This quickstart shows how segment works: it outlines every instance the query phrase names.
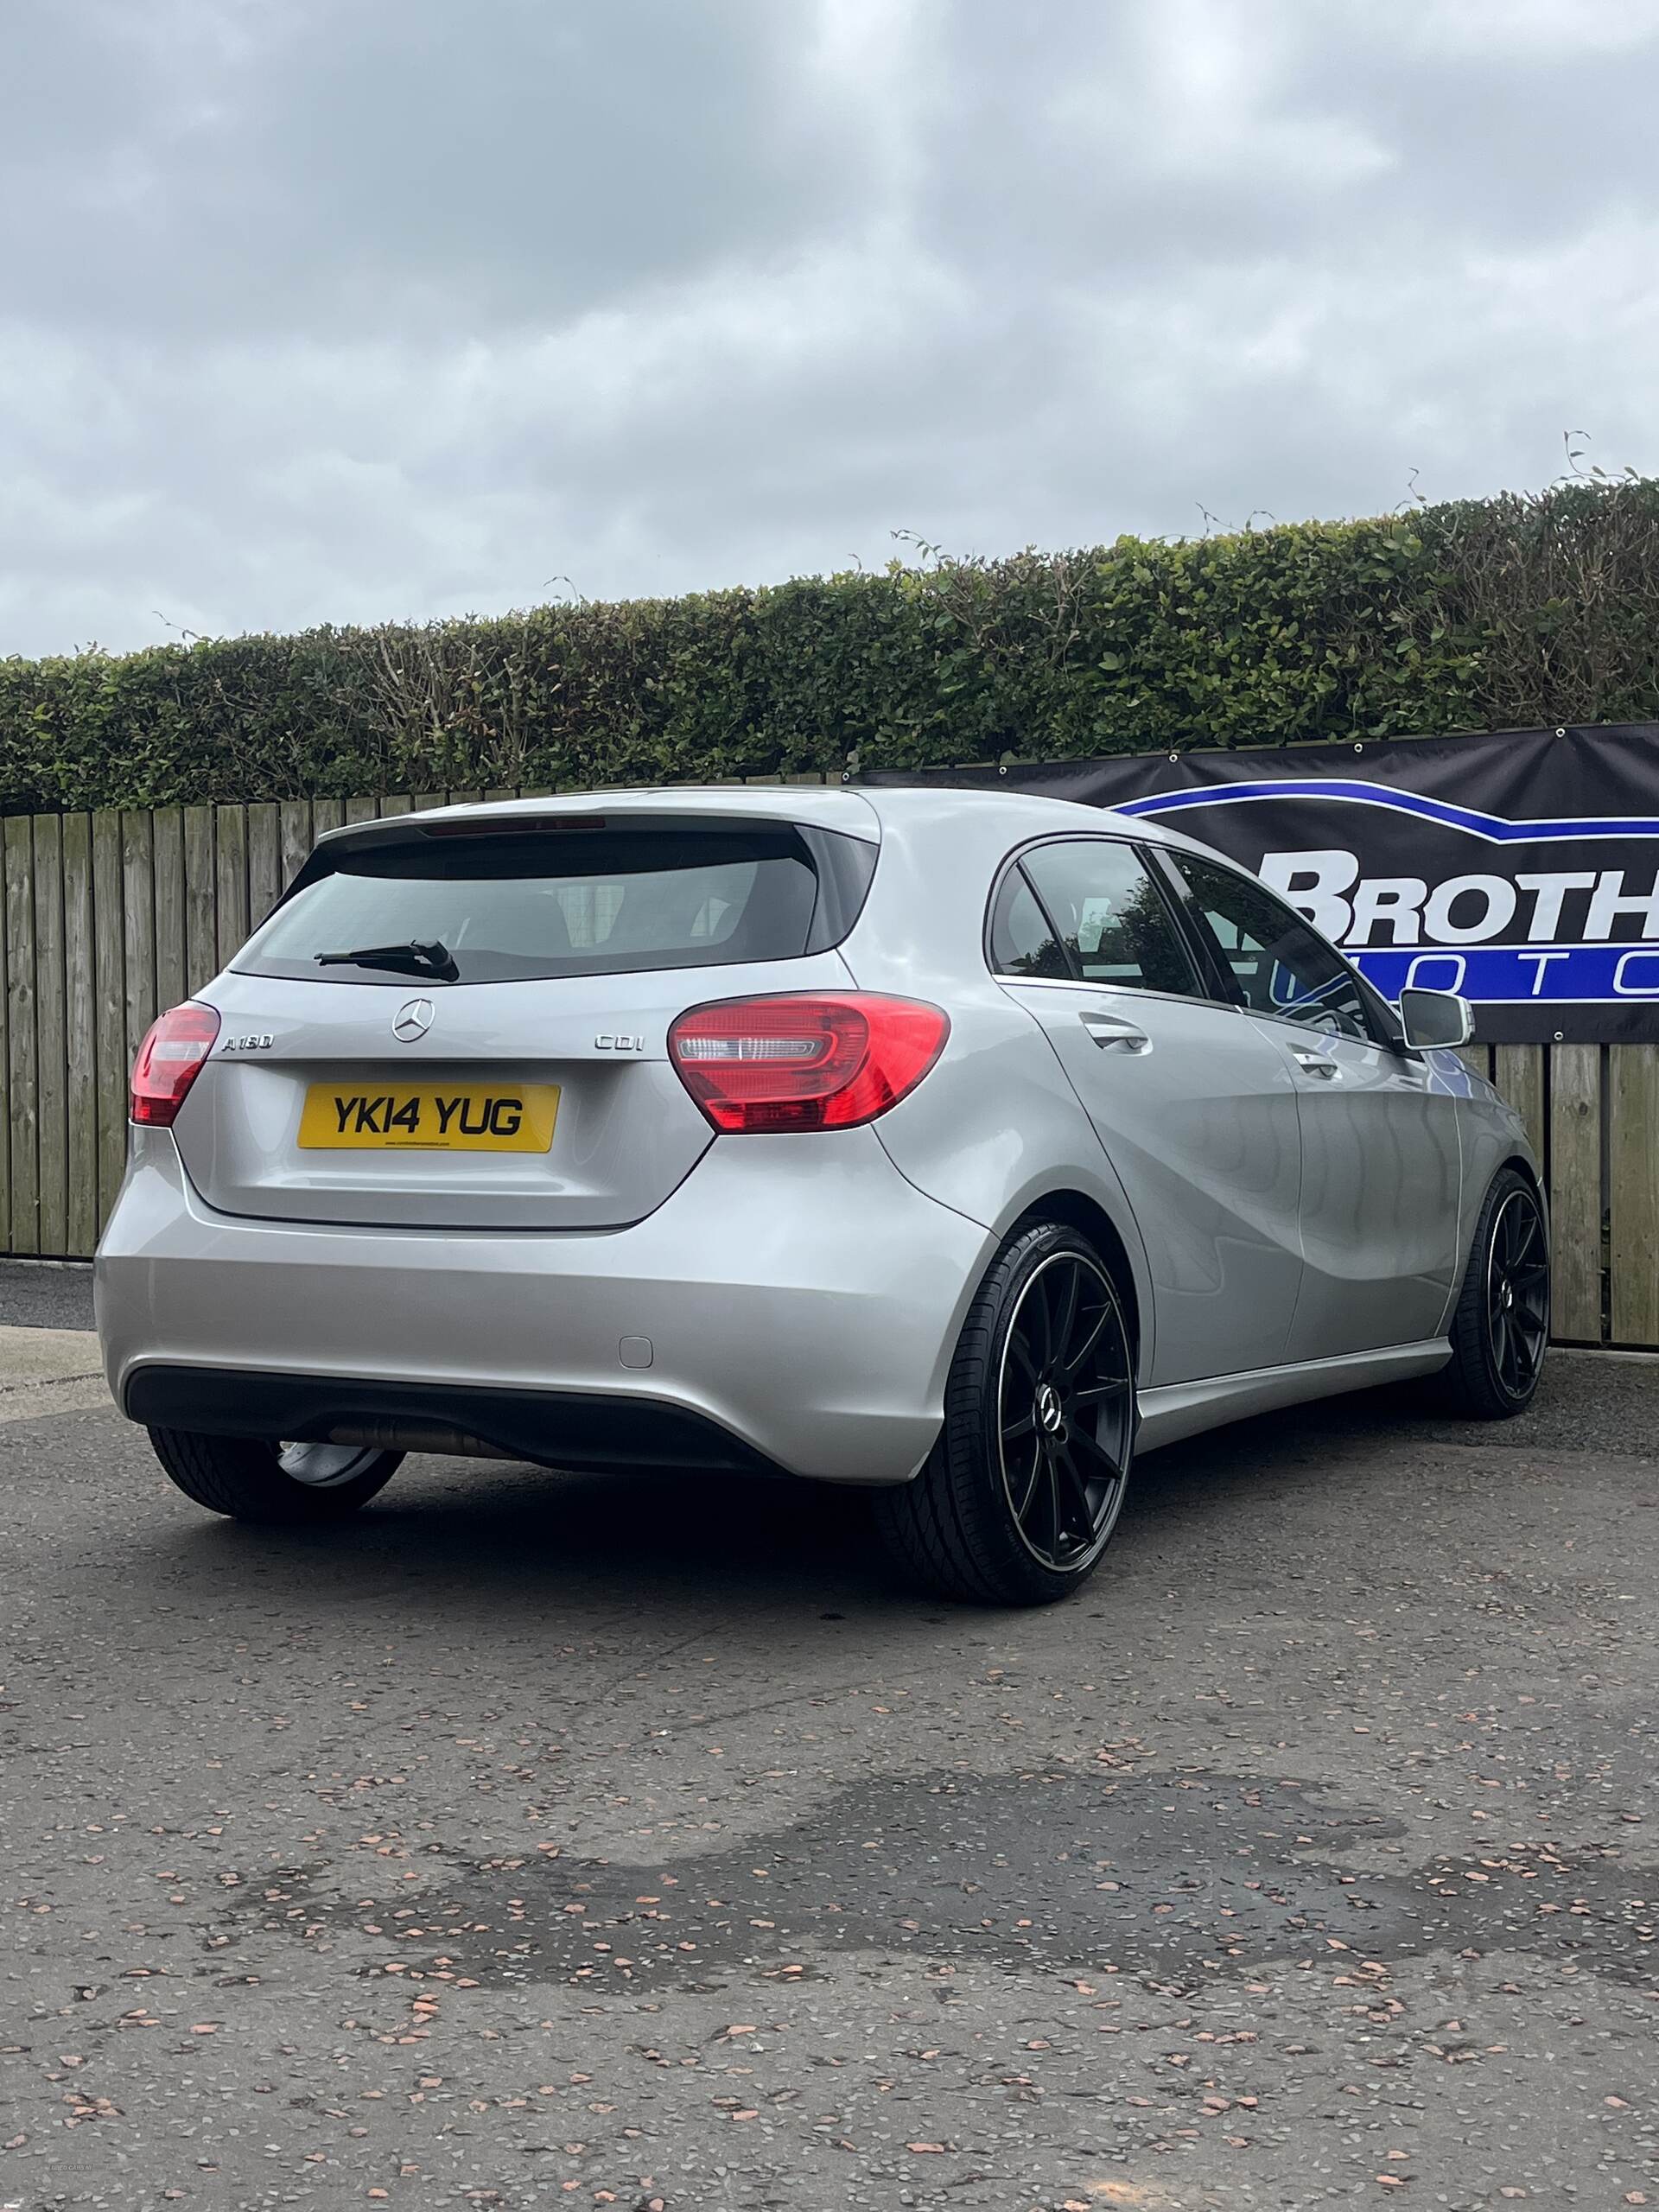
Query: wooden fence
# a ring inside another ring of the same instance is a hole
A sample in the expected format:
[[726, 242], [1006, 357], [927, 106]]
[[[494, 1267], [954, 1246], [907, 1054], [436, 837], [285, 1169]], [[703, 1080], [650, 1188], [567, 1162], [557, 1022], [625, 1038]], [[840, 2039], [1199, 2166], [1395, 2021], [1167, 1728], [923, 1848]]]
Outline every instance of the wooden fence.
[[[351, 821], [513, 792], [453, 792], [346, 801], [299, 801], [6, 818], [1, 846], [0, 1065], [8, 1110], [0, 1154], [0, 1249], [19, 1255], [82, 1256], [91, 1253], [121, 1178], [126, 1136], [126, 1082], [131, 1059], [155, 1013], [205, 984], [271, 906], [321, 830]], [[1547, 1173], [1554, 1214], [1557, 1336], [1567, 1342], [1659, 1349], [1659, 1046], [1471, 1046], [1466, 1057], [1521, 1109]]]

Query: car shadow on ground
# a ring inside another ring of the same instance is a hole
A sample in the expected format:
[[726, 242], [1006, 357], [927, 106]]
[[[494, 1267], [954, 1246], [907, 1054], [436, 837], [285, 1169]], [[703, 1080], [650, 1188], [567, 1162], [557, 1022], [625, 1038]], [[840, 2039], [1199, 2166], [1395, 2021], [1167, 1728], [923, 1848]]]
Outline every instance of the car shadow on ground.
[[[349, 1605], [435, 1616], [481, 1609], [521, 1624], [571, 1607], [591, 1621], [609, 1607], [652, 1607], [679, 1617], [726, 1609], [937, 1614], [938, 1602], [916, 1598], [886, 1567], [866, 1493], [814, 1484], [704, 1474], [574, 1477], [511, 1463], [414, 1459], [366, 1512], [344, 1525], [293, 1531], [195, 1521], [163, 1540], [175, 1596], [220, 1583], [230, 1567], [315, 1611]], [[1560, 1450], [1579, 1433], [1586, 1392], [1605, 1414], [1607, 1375], [1585, 1361], [1555, 1370], [1535, 1413], [1496, 1427], [1448, 1420], [1421, 1387], [1376, 1391], [1256, 1418], [1147, 1456], [1139, 1464], [1109, 1565], [1095, 1588], [1103, 1592], [1156, 1555], [1160, 1574], [1182, 1556], [1211, 1559], [1260, 1535], [1264, 1503], [1276, 1517], [1324, 1518], [1350, 1481], [1374, 1493], [1380, 1479], [1410, 1488], [1426, 1445]], [[1659, 1371], [1630, 1369], [1624, 1442], [1603, 1448], [1646, 1452], [1659, 1410]]]

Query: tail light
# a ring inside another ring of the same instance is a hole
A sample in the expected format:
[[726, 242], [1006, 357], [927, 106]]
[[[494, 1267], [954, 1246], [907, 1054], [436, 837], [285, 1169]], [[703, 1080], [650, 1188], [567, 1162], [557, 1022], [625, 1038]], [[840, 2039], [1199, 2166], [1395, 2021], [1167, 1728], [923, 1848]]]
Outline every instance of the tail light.
[[689, 1092], [716, 1129], [725, 1132], [814, 1130], [851, 1127], [875, 1120], [915, 1087], [935, 1063], [949, 1033], [949, 1017], [931, 1004], [875, 995], [816, 992], [715, 1002], [692, 1009], [674, 1022], [669, 1038], [671, 1057]]
[[170, 1128], [216, 1039], [221, 1024], [219, 1012], [204, 1003], [191, 1001], [168, 1010], [152, 1025], [139, 1050], [131, 1077], [130, 1113], [133, 1122]]

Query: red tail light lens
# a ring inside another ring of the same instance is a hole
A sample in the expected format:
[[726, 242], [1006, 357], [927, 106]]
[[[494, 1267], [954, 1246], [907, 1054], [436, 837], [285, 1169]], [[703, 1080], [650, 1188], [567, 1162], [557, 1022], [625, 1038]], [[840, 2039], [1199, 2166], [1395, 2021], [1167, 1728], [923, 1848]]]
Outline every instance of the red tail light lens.
[[676, 1020], [670, 1033], [670, 1054], [690, 1093], [715, 1128], [726, 1132], [817, 1130], [855, 1126], [878, 1118], [917, 1085], [936, 1061], [949, 1033], [949, 1017], [932, 1004], [862, 993], [804, 993], [712, 1003], [691, 1010]]
[[218, 1036], [221, 1020], [216, 1009], [198, 1001], [188, 1001], [164, 1013], [149, 1029], [138, 1052], [131, 1077], [130, 1114], [135, 1123], [170, 1127]]

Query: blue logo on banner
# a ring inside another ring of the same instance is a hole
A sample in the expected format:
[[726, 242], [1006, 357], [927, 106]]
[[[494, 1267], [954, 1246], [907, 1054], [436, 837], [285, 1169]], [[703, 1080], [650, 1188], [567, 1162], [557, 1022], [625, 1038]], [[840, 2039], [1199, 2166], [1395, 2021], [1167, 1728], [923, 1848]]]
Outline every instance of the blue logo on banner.
[[1395, 1001], [1403, 988], [1414, 987], [1456, 992], [1478, 1002], [1529, 1001], [1541, 1003], [1570, 1003], [1589, 1001], [1659, 1000], [1659, 944], [1599, 944], [1553, 946], [1472, 945], [1455, 949], [1425, 946], [1349, 950], [1345, 956], [1386, 998]]
[[1306, 799], [1381, 807], [1411, 815], [1497, 844], [1605, 838], [1659, 836], [1659, 818], [1630, 817], [1605, 817], [1516, 821], [1392, 786], [1361, 780], [1283, 779], [1254, 783], [1224, 784], [1117, 803], [1113, 810], [1129, 816], [1153, 815], [1248, 802]]
[[[1395, 786], [1357, 779], [1288, 777], [1204, 785], [1117, 802], [1114, 810], [1129, 817], [1196, 816], [1302, 801], [1332, 807], [1332, 849], [1262, 851], [1252, 838], [1239, 837], [1265, 879], [1315, 922], [1388, 1000], [1410, 986], [1454, 991], [1480, 1004], [1561, 1007], [1659, 1001], [1659, 817], [1602, 815], [1516, 820]], [[1497, 849], [1470, 855], [1477, 872], [1430, 881], [1413, 847], [1397, 842], [1401, 817]], [[1393, 817], [1394, 847], [1383, 840], [1363, 857], [1345, 825], [1357, 809]], [[1551, 847], [1600, 842], [1604, 849], [1564, 871]], [[1613, 934], [1618, 923], [1636, 922], [1647, 935]], [[1576, 920], [1584, 934], [1567, 936]]]

